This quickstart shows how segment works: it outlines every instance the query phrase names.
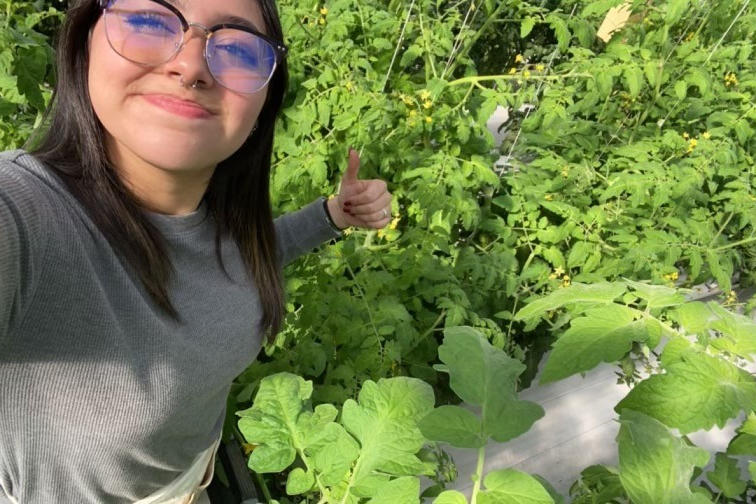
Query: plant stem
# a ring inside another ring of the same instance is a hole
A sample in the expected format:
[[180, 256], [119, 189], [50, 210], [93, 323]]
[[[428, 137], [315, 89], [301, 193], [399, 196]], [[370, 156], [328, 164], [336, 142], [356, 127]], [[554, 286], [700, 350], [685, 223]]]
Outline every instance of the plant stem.
[[477, 495], [480, 491], [485, 460], [485, 454], [486, 448], [484, 446], [478, 449], [478, 458], [475, 477], [475, 482], [473, 488], [470, 504], [476, 504], [477, 500]]

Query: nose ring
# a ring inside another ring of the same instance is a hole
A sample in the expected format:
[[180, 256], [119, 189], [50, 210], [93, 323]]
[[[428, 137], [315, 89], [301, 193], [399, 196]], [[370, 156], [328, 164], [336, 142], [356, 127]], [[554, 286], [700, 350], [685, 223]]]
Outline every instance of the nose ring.
[[[181, 87], [186, 87], [186, 83], [184, 81], [184, 77], [185, 76], [181, 75], [179, 83]], [[198, 80], [196, 80], [189, 86], [193, 89], [195, 89], [197, 88]]]

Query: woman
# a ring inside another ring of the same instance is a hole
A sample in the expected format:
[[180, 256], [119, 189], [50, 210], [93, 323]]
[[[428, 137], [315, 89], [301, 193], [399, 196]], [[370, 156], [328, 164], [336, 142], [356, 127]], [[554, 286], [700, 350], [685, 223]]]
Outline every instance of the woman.
[[281, 265], [353, 226], [381, 228], [389, 222], [391, 197], [382, 181], [358, 181], [359, 158], [352, 150], [339, 195], [273, 221], [268, 190], [274, 122], [281, 107], [287, 76], [281, 29], [273, 0], [74, 0], [61, 33], [58, 58], [58, 83], [48, 125], [30, 153], [19, 151], [0, 154], [0, 503], [32, 504], [67, 503], [192, 503], [211, 477], [213, 456], [221, 430], [230, 381], [256, 357], [265, 334], [274, 334], [283, 319]]

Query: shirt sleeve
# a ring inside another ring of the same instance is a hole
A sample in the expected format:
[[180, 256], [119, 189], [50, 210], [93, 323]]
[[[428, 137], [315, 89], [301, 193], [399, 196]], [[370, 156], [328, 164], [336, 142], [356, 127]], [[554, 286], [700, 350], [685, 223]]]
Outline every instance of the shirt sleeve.
[[35, 271], [33, 253], [42, 249], [44, 234], [41, 229], [40, 211], [34, 200], [33, 191], [20, 178], [8, 173], [9, 169], [18, 168], [11, 165], [0, 166], [0, 343], [6, 341], [13, 326], [23, 313], [24, 305], [34, 287]]
[[284, 266], [318, 246], [328, 241], [340, 237], [341, 233], [336, 231], [330, 223], [324, 205], [325, 199], [321, 198], [297, 211], [281, 216], [275, 220], [276, 235], [278, 243], [278, 253], [279, 263]]

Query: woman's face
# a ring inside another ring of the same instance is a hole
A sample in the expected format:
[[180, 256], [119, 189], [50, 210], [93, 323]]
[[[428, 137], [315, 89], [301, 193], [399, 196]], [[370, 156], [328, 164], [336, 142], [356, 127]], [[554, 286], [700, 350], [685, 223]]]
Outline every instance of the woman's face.
[[[142, 66], [126, 59], [115, 52], [106, 38], [104, 19], [101, 15], [91, 34], [88, 78], [90, 98], [95, 112], [108, 134], [108, 152], [113, 162], [129, 179], [135, 175], [131, 170], [155, 169], [173, 176], [193, 175], [208, 179], [216, 165], [236, 151], [250, 134], [265, 101], [268, 86], [253, 94], [242, 94], [227, 89], [214, 80], [204, 59], [205, 36], [202, 30], [192, 26], [185, 36], [185, 45], [172, 60], [157, 66]], [[171, 0], [189, 22], [209, 26], [225, 22], [246, 22], [262, 33], [267, 33], [258, 3], [252, 0]], [[139, 0], [139, 3], [150, 5], [147, 0]]]

